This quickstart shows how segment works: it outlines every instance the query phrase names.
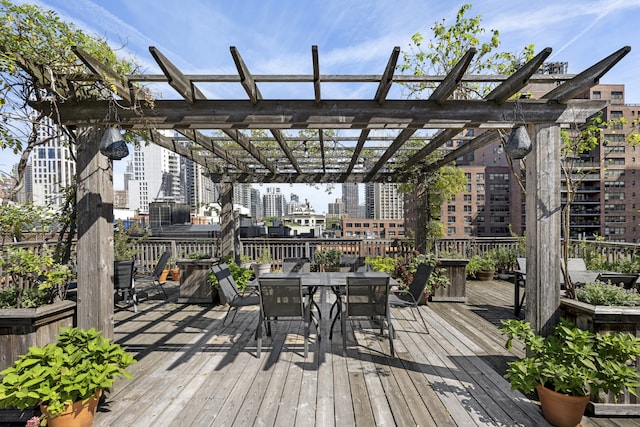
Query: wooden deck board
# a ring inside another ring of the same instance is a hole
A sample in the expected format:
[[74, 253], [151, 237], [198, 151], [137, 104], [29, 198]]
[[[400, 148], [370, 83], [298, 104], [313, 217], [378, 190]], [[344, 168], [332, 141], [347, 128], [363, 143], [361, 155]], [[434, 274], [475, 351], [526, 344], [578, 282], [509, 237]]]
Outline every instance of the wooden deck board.
[[[508, 359], [524, 354], [521, 345], [508, 352], [496, 326], [501, 318], [512, 318], [512, 283], [496, 282], [468, 282], [468, 303], [433, 303], [421, 308], [431, 333], [426, 333], [420, 319], [415, 320], [409, 309], [392, 310], [395, 338], [396, 358], [389, 357], [389, 340], [365, 322], [347, 325], [347, 354], [343, 357], [340, 325], [336, 326], [333, 342], [329, 340], [329, 309], [333, 296], [329, 293], [318, 295], [323, 312], [321, 326], [323, 337], [319, 342], [312, 327], [308, 358], [303, 357], [302, 322], [276, 322], [272, 337], [263, 339], [263, 355], [257, 359], [254, 336], [258, 308], [242, 308], [233, 323], [222, 324], [226, 307], [175, 304], [175, 287], [171, 302], [154, 299], [142, 301], [137, 314], [123, 309], [116, 312], [116, 339], [134, 352], [139, 363], [131, 367], [134, 379], [118, 380], [108, 398], [109, 405], [96, 415], [94, 426], [275, 426], [345, 426], [396, 425], [441, 426], [546, 425], [537, 404], [512, 389], [502, 376]], [[591, 418], [583, 417], [583, 427], [639, 427], [638, 418]]]

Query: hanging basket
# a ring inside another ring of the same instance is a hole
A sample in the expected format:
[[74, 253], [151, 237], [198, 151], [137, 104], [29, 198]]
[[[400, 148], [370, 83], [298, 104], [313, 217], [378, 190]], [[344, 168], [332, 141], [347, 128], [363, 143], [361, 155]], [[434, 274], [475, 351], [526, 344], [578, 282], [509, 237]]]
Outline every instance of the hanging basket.
[[119, 129], [115, 127], [107, 127], [103, 136], [99, 148], [100, 152], [111, 160], [120, 160], [130, 154], [126, 143], [123, 139]]

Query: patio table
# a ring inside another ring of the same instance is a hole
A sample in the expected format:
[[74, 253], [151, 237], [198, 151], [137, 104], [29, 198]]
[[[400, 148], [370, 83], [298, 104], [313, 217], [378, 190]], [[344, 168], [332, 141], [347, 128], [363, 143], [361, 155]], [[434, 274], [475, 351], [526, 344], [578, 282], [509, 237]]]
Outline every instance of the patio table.
[[[324, 290], [328, 288], [332, 290], [338, 298], [342, 288], [346, 287], [347, 277], [361, 277], [365, 278], [388, 277], [388, 273], [376, 272], [290, 272], [286, 273], [280, 272], [262, 274], [260, 277], [269, 278], [275, 278], [300, 277], [302, 281], [302, 285], [308, 288], [308, 298], [313, 298], [318, 289]], [[258, 277], [250, 282], [247, 286], [258, 289]], [[395, 286], [399, 283], [394, 279], [390, 277], [390, 282], [391, 286]]]

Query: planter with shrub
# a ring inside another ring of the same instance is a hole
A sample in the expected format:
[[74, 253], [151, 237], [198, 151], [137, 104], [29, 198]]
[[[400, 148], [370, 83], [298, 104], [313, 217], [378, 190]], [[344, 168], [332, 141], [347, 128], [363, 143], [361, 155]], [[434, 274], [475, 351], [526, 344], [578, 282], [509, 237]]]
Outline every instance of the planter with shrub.
[[[575, 426], [579, 424], [590, 397], [596, 398], [602, 393], [610, 393], [616, 396], [625, 390], [636, 395], [635, 388], [639, 386], [638, 373], [633, 365], [640, 354], [640, 339], [628, 333], [599, 334], [581, 329], [565, 319], [561, 319], [551, 336], [544, 337], [536, 335], [528, 322], [517, 320], [502, 321], [501, 332], [507, 336], [506, 348], [511, 348], [513, 339], [522, 340], [526, 348], [528, 357], [510, 362], [505, 377], [510, 381], [512, 388], [520, 390], [527, 395], [537, 391], [540, 398], [544, 417], [552, 424], [560, 426]], [[570, 417], [568, 405], [562, 405], [558, 415], [548, 405], [548, 400], [557, 397], [554, 393], [547, 393], [548, 389], [558, 394], [578, 397], [581, 402]]]

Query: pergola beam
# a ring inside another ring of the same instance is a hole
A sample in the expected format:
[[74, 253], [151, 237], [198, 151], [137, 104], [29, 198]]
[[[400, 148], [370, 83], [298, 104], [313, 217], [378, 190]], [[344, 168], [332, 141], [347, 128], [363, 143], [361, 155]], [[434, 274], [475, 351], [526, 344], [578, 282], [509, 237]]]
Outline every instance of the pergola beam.
[[[263, 98], [257, 85], [240, 54], [236, 47], [232, 46], [230, 49], [241, 79], [241, 83], [250, 99], [251, 103], [255, 104]], [[276, 128], [269, 128], [270, 131], [278, 143], [292, 165], [296, 171], [301, 172], [299, 165], [284, 138], [280, 130]], [[262, 158], [257, 157], [259, 153], [253, 145], [247, 139], [236, 141], [240, 144], [257, 159], [270, 170], [274, 173], [275, 167], [271, 164], [265, 163], [266, 159], [263, 155]]]
[[365, 177], [364, 182], [368, 182], [372, 180], [375, 175], [386, 163], [400, 148], [416, 131], [418, 129], [412, 128], [408, 128], [402, 130], [397, 136], [388, 149], [383, 154], [378, 160]]
[[312, 47], [312, 54], [313, 76], [314, 98], [316, 103], [319, 103], [321, 100], [320, 72], [319, 67], [319, 61], [318, 48], [315, 44]]
[[[187, 158], [204, 167], [209, 171], [212, 172], [219, 170], [219, 165], [216, 165], [213, 158], [203, 156], [195, 152], [191, 149], [181, 144], [176, 144], [176, 139], [163, 135], [157, 131], [151, 129], [150, 134], [150, 138], [152, 142], [175, 153]], [[189, 141], [193, 141], [194, 140], [188, 137]]]
[[206, 99], [206, 97], [179, 69], [154, 46], [150, 46], [149, 51], [167, 77], [169, 85], [171, 85], [185, 100], [191, 104], [200, 99]]
[[443, 104], [455, 90], [466, 71], [472, 59], [477, 51], [475, 48], [470, 48], [461, 59], [447, 75], [445, 78], [435, 89], [428, 99], [438, 102], [439, 104]]
[[520, 68], [486, 96], [485, 99], [491, 101], [501, 104], [528, 84], [530, 79], [536, 72], [544, 62], [547, 57], [551, 54], [552, 49], [548, 47], [544, 49], [537, 55]]
[[377, 103], [381, 105], [385, 100], [388, 93], [392, 86], [394, 73], [399, 55], [400, 51], [400, 48], [396, 46], [393, 50], [391, 55], [380, 80], [374, 99]]
[[247, 166], [229, 153], [226, 150], [214, 143], [212, 138], [203, 134], [196, 130], [182, 130], [184, 131], [177, 131], [182, 135], [204, 148], [208, 150], [226, 162], [239, 169], [246, 172], [250, 169]]
[[118, 74], [98, 60], [79, 46], [72, 46], [71, 49], [82, 62], [109, 87], [112, 86], [116, 89], [116, 92], [121, 98], [129, 103], [133, 100], [131, 83], [124, 77]]
[[490, 130], [485, 132], [484, 132], [472, 140], [462, 145], [458, 148], [450, 152], [441, 159], [429, 164], [425, 169], [425, 171], [431, 171], [436, 170], [449, 163], [453, 162], [457, 159], [482, 147], [497, 139], [499, 135], [497, 130]]
[[570, 80], [565, 82], [543, 96], [542, 99], [551, 100], [561, 103], [565, 103], [577, 95], [598, 84], [600, 78], [630, 52], [631, 46], [625, 46], [597, 63], [586, 70], [580, 73]]
[[[476, 127], [513, 127], [514, 100], [499, 105], [492, 101], [478, 100], [449, 100], [443, 105], [431, 100], [387, 100], [382, 106], [372, 100], [346, 100], [324, 101], [317, 105], [314, 100], [261, 100], [255, 105], [245, 100], [202, 100], [192, 105], [183, 100], [156, 100], [153, 108], [142, 105], [135, 111], [129, 109], [119, 110], [119, 116], [122, 128], [213, 129], [268, 129], [272, 128], [295, 129], [334, 129], [423, 128], [428, 129]], [[571, 123], [582, 122], [608, 104], [604, 100], [570, 100], [566, 104], [550, 103], [545, 100], [517, 100], [519, 109], [529, 124], [546, 123]], [[67, 125], [106, 124], [105, 113], [108, 109], [109, 100], [81, 101], [75, 104], [61, 103], [56, 106], [60, 119], [60, 124]], [[29, 105], [46, 113], [50, 113], [54, 110], [48, 101], [39, 102], [33, 101]]]

